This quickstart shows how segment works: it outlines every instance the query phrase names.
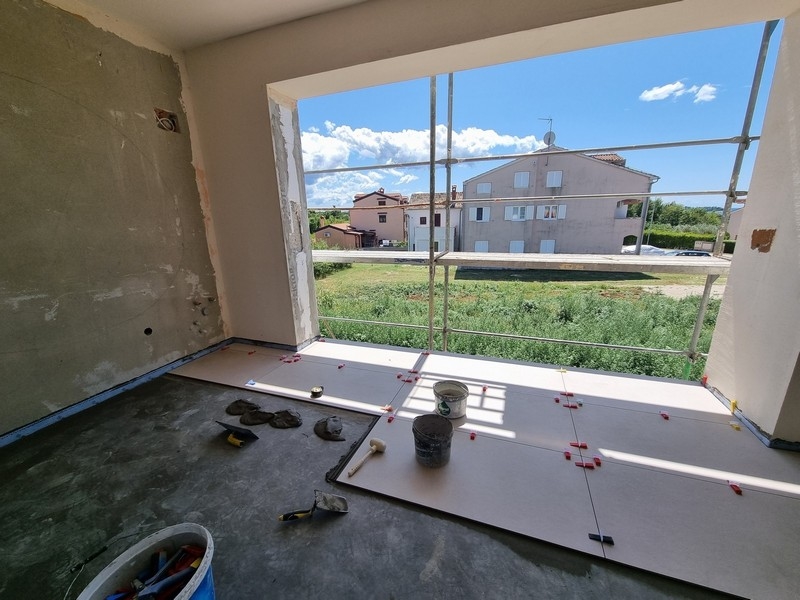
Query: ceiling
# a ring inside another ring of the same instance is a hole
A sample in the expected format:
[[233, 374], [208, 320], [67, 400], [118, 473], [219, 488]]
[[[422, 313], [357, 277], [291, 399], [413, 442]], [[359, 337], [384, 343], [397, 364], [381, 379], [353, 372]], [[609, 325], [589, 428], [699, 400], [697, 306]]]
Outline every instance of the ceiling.
[[71, 12], [83, 14], [80, 4], [111, 20], [122, 22], [173, 50], [183, 50], [275, 25], [360, 3], [367, 0], [134, 0], [48, 0], [53, 4]]

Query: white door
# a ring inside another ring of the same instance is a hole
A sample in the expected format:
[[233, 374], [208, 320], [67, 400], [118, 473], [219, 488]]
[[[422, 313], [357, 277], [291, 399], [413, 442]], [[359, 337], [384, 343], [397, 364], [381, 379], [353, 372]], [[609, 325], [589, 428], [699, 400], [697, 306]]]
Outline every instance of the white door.
[[555, 240], [540, 240], [540, 246], [539, 253], [555, 253]]

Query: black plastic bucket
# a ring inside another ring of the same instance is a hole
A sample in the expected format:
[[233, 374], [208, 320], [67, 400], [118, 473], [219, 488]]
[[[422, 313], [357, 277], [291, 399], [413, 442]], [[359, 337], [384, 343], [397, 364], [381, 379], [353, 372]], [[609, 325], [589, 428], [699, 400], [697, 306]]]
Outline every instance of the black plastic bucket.
[[451, 423], [448, 419], [437, 414], [426, 414], [415, 418], [412, 427], [415, 444], [416, 460], [425, 467], [438, 468], [446, 465], [449, 461], [453, 428]]

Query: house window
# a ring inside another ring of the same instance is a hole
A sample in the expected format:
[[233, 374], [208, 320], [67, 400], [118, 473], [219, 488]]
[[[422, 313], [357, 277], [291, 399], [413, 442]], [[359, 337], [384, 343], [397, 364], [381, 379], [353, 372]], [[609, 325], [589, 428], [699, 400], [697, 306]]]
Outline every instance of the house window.
[[478, 183], [476, 189], [476, 193], [480, 196], [484, 195], [487, 196], [491, 194], [492, 190], [492, 185], [489, 181], [488, 183]]
[[427, 223], [427, 217], [423, 216], [419, 217], [419, 224], [422, 225], [426, 225]]
[[526, 220], [526, 206], [505, 206], [505, 220], [516, 221], [522, 221]]
[[536, 218], [539, 220], [545, 220], [566, 219], [566, 205], [561, 205], [541, 205], [536, 208]]
[[470, 207], [469, 212], [469, 221], [488, 222], [490, 219], [490, 207]]
[[540, 246], [539, 253], [555, 253], [555, 240], [540, 240]]
[[386, 206], [386, 201], [384, 200], [378, 200], [378, 206]]
[[488, 240], [483, 240], [485, 241], [477, 241], [475, 242], [474, 251], [477, 252], [488, 252]]
[[441, 215], [440, 213], [436, 213], [435, 215], [434, 222], [435, 227], [441, 227]]
[[546, 187], [551, 188], [562, 188], [562, 183], [563, 171], [559, 170], [555, 171], [548, 171], [546, 177]]
[[378, 222], [381, 223], [386, 223], [387, 221], [387, 213], [379, 213], [378, 216]]
[[514, 177], [514, 189], [525, 189], [529, 188], [530, 172], [515, 172]]
[[509, 253], [524, 253], [524, 240], [515, 240], [510, 242], [509, 249]]
[[331, 235], [330, 232], [325, 232], [324, 235], [324, 237], [328, 238], [332, 236]]

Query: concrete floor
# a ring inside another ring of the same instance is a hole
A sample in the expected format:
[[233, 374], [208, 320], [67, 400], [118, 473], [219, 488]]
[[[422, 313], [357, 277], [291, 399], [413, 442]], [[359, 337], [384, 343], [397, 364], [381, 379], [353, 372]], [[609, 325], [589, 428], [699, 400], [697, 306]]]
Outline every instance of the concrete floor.
[[[0, 538], [0, 598], [74, 598], [107, 563], [148, 534], [175, 523], [196, 522], [208, 528], [215, 541], [213, 568], [217, 598], [438, 598], [604, 598], [721, 598], [725, 595], [350, 487], [327, 483], [325, 474], [368, 432], [374, 417], [166, 374], [0, 450], [0, 525], [4, 534]], [[239, 397], [252, 400], [267, 410], [296, 409], [305, 420], [300, 428], [283, 430], [264, 425], [251, 427], [261, 438], [241, 450], [228, 445], [215, 420], [237, 422], [223, 411], [228, 404]], [[318, 511], [312, 519], [285, 523], [276, 520], [278, 513], [312, 506], [315, 488], [346, 496], [351, 512], [341, 516]], [[333, 413], [342, 417], [346, 442], [326, 442], [313, 433], [314, 422]], [[86, 565], [67, 594], [75, 575], [69, 569], [105, 546], [109, 548]]]

